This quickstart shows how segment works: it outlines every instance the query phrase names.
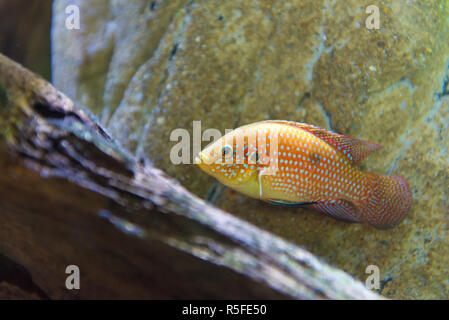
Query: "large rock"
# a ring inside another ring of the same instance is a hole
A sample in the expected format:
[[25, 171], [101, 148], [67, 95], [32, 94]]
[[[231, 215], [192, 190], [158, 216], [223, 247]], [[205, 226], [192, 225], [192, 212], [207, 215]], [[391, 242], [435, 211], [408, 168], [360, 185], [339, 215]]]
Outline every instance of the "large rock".
[[64, 29], [65, 7], [70, 1], [56, 0], [54, 7], [53, 45], [54, 77], [57, 86], [97, 114], [110, 131], [127, 148], [137, 155], [148, 158], [194, 192], [206, 198], [215, 182], [193, 165], [173, 165], [170, 160], [170, 133], [176, 128], [184, 128], [192, 132], [192, 120], [201, 120], [203, 128], [225, 129], [263, 119], [285, 119], [306, 122], [379, 143], [386, 147], [362, 164], [363, 170], [402, 175], [409, 181], [415, 196], [409, 217], [395, 229], [380, 231], [364, 225], [345, 224], [311, 212], [270, 206], [227, 190], [214, 196], [218, 205], [262, 227], [302, 245], [334, 264], [362, 279], [366, 279], [365, 268], [372, 264], [379, 266], [382, 280], [382, 294], [396, 298], [447, 298], [449, 253], [448, 222], [449, 148], [449, 102], [446, 85], [449, 61], [448, 34], [440, 31], [448, 28], [449, 8], [441, 1], [426, 2], [415, 0], [405, 5], [400, 1], [377, 1], [380, 11], [380, 30], [368, 30], [365, 25], [367, 1], [320, 1], [316, 0], [264, 1], [186, 1], [130, 1], [79, 0], [82, 25], [80, 31]]

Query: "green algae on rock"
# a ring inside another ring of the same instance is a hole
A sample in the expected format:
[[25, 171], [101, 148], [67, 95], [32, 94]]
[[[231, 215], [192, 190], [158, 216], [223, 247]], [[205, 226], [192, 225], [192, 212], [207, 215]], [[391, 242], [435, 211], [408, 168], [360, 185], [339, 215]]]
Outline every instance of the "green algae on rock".
[[[306, 247], [316, 254], [363, 280], [367, 277], [366, 266], [374, 264], [380, 267], [383, 294], [392, 298], [447, 298], [449, 289], [447, 267], [449, 263], [448, 210], [449, 160], [448, 156], [449, 116], [448, 98], [443, 89], [448, 73], [449, 57], [448, 6], [446, 1], [377, 1], [380, 12], [380, 30], [365, 29], [366, 9], [371, 1], [321, 1], [317, 0], [261, 1], [159, 1], [154, 10], [147, 1], [79, 1], [84, 21], [81, 32], [69, 32], [63, 26], [65, 1], [57, 0], [55, 4], [54, 33], [54, 78], [58, 87], [96, 112], [110, 131], [131, 152], [148, 158], [194, 192], [205, 197], [216, 182], [192, 165], [173, 165], [170, 161], [170, 132], [177, 127], [192, 130], [192, 120], [201, 120], [203, 129], [214, 128], [221, 130], [265, 119], [283, 119], [309, 123], [381, 144], [385, 147], [362, 164], [363, 170], [405, 176], [414, 192], [414, 202], [409, 215], [403, 223], [392, 230], [380, 231], [363, 226], [345, 224], [299, 209], [273, 207], [226, 190], [216, 198], [219, 206], [253, 223]], [[68, 50], [75, 43], [78, 50]]]

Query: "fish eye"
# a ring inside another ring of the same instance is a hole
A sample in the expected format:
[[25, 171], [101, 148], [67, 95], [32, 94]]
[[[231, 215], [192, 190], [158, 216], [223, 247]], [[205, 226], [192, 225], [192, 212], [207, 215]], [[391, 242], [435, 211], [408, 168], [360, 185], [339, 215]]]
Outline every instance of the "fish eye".
[[227, 157], [232, 154], [232, 147], [228, 145], [224, 145], [226, 146], [223, 146], [221, 152], [222, 152], [222, 156]]

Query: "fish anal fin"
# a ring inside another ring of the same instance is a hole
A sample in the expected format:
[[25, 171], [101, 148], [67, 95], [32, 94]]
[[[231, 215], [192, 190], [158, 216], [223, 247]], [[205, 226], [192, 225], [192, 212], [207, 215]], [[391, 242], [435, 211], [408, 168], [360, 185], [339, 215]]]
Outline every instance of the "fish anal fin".
[[375, 143], [346, 136], [308, 124], [291, 121], [281, 120], [269, 120], [263, 122], [279, 123], [289, 125], [306, 131], [316, 136], [321, 139], [347, 156], [352, 164], [353, 163], [364, 160], [368, 155], [383, 147], [380, 145]]
[[337, 200], [321, 201], [307, 206], [326, 214], [338, 220], [349, 222], [361, 222], [360, 218], [358, 217], [358, 213], [356, 208], [351, 202], [340, 199]]

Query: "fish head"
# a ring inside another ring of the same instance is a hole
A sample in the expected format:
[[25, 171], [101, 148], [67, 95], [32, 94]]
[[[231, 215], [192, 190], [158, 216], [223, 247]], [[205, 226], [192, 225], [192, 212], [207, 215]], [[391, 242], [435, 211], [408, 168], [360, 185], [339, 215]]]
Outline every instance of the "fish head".
[[203, 171], [214, 177], [224, 184], [238, 191], [250, 196], [257, 197], [260, 192], [258, 175], [261, 169], [265, 166], [262, 162], [259, 154], [258, 141], [258, 129], [250, 126], [245, 126], [236, 129], [228, 133], [219, 139], [213, 142], [201, 151], [195, 161]]

